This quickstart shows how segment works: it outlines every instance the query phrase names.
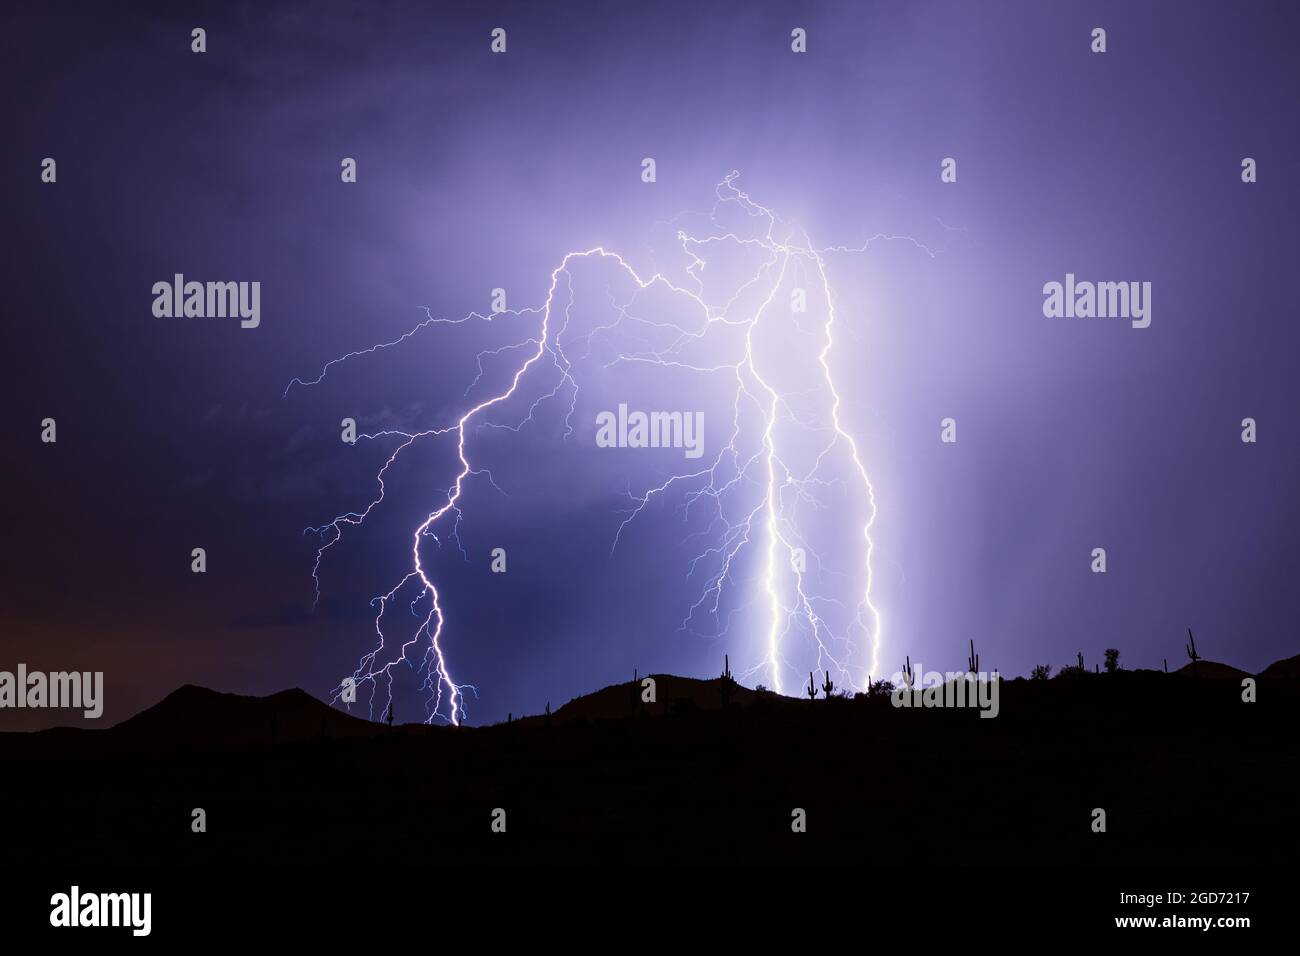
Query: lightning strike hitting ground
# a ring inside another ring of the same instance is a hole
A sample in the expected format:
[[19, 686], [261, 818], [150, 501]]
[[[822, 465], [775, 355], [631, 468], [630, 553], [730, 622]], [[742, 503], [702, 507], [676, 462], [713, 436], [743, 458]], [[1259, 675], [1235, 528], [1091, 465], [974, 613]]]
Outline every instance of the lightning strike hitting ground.
[[[687, 605], [681, 628], [689, 631], [699, 615], [720, 621], [724, 592], [735, 587], [743, 553], [752, 545], [762, 554], [758, 583], [767, 620], [757, 661], [742, 676], [766, 671], [776, 692], [784, 690], [783, 671], [800, 672], [786, 657], [792, 641], [801, 636], [815, 652], [816, 668], [846, 689], [860, 688], [878, 671], [883, 621], [872, 600], [872, 530], [877, 514], [875, 495], [859, 445], [842, 420], [842, 399], [830, 366], [839, 325], [826, 257], [863, 252], [877, 240], [903, 240], [932, 258], [937, 254], [911, 237], [877, 234], [856, 247], [819, 247], [738, 188], [734, 171], [715, 187], [716, 200], [707, 220], [716, 231], [698, 237], [679, 230], [675, 236], [689, 262], [680, 285], [659, 271], [644, 279], [622, 256], [599, 247], [569, 252], [552, 272], [545, 302], [539, 308], [447, 319], [428, 318], [399, 338], [329, 361], [313, 380], [294, 379], [286, 389], [319, 385], [338, 363], [397, 347], [431, 325], [530, 320], [536, 324], [522, 341], [480, 352], [467, 397], [484, 378], [484, 358], [520, 353], [508, 386], [471, 405], [450, 424], [418, 432], [387, 430], [357, 435], [358, 440], [398, 442], [376, 477], [378, 493], [361, 512], [347, 512], [310, 531], [321, 537], [312, 573], [319, 602], [321, 562], [350, 526], [361, 525], [384, 501], [388, 476], [402, 452], [421, 441], [454, 440], [459, 467], [449, 487], [411, 534], [409, 571], [391, 590], [374, 599], [376, 643], [350, 677], [356, 685], [369, 684], [371, 717], [379, 685], [392, 703], [392, 669], [402, 664], [415, 669], [427, 694], [426, 719], [459, 724], [466, 717], [464, 695], [474, 687], [456, 682], [449, 668], [442, 595], [422, 560], [421, 545], [441, 528], [460, 548], [461, 496], [468, 480], [481, 477], [497, 486], [489, 470], [475, 466], [466, 440], [481, 426], [517, 432], [533, 420], [540, 405], [567, 392], [564, 438], [571, 436], [579, 392], [575, 369], [591, 357], [596, 336], [606, 342], [634, 327], [672, 336], [667, 346], [618, 351], [605, 365], [642, 363], [735, 381], [730, 434], [718, 452], [699, 466], [628, 495], [629, 505], [612, 536], [611, 557], [627, 527], [655, 500], [681, 489], [685, 514], [698, 505], [712, 508], [705, 545], [688, 565], [688, 581], [701, 574], [698, 596]], [[755, 339], [769, 323], [791, 322], [790, 313], [774, 304], [793, 270], [820, 286], [824, 312], [811, 354], [819, 371], [805, 389], [783, 390], [774, 381], [783, 356], [761, 357]], [[824, 508], [819, 491], [853, 486], [865, 516], [854, 534], [861, 534], [858, 568], [847, 572], [825, 568], [795, 512], [799, 507]], [[582, 335], [568, 335], [575, 290], [570, 267], [579, 259], [608, 263], [629, 283], [630, 297], [622, 303], [606, 288], [614, 318]], [[721, 306], [707, 304], [703, 276], [711, 249], [757, 251], [763, 261]], [[681, 298], [696, 324], [648, 320], [633, 313], [639, 294], [656, 285]], [[733, 355], [723, 362], [688, 360], [688, 352], [716, 330], [743, 333]], [[407, 595], [415, 626], [395, 649], [388, 650], [394, 628], [384, 617], [399, 595]], [[519, 397], [530, 398], [526, 415], [511, 424], [487, 419], [486, 413]], [[785, 425], [815, 439], [810, 463], [801, 468], [794, 463], [805, 451], [783, 435]], [[828, 576], [848, 577], [852, 605], [820, 591]], [[724, 208], [757, 227], [750, 236], [718, 225]], [[733, 315], [750, 295], [761, 299], [749, 314]], [[802, 406], [815, 398], [826, 407], [821, 414], [809, 414]], [[725, 635], [738, 608], [731, 608], [718, 636]], [[746, 412], [758, 414], [758, 426], [746, 427]], [[337, 703], [344, 689], [341, 682], [331, 700]]]

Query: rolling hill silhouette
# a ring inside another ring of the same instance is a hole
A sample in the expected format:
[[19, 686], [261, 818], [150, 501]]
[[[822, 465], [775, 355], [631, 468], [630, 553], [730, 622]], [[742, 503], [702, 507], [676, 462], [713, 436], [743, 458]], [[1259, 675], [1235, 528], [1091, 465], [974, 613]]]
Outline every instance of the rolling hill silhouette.
[[27, 751], [46, 749], [77, 749], [91, 741], [99, 749], [169, 750], [179, 748], [233, 748], [279, 744], [318, 738], [373, 737], [384, 732], [387, 728], [330, 707], [301, 689], [291, 689], [264, 697], [244, 696], [186, 684], [155, 705], [111, 727], [102, 729], [89, 727], [59, 728], [27, 733], [0, 733], [0, 745]]
[[1300, 654], [1292, 657], [1273, 662], [1258, 675], [1261, 679], [1276, 680], [1300, 680]]
[[[551, 713], [484, 727], [387, 726], [348, 715], [296, 689], [258, 699], [187, 685], [114, 728], [0, 734], [0, 759], [42, 786], [0, 788], [0, 818], [11, 822], [9, 849], [67, 863], [216, 863], [252, 859], [339, 865], [341, 852], [371, 860], [406, 859], [416, 831], [449, 859], [499, 863], [594, 862], [788, 863], [917, 859], [954, 863], [1286, 863], [1300, 837], [1291, 797], [1300, 781], [1300, 751], [1293, 728], [1300, 701], [1299, 657], [1261, 671], [1258, 702], [1244, 703], [1234, 669], [1199, 661], [1200, 679], [1145, 670], [1001, 681], [999, 717], [981, 720], [975, 710], [896, 710], [885, 697], [809, 701], [736, 687], [723, 708], [720, 682], [656, 674], [656, 702], [641, 702], [641, 684], [628, 681], [574, 699]], [[509, 810], [509, 840], [494, 839], [488, 825], [493, 807]], [[1099, 836], [1088, 827], [1094, 807], [1107, 809], [1110, 830]], [[188, 824], [193, 807], [205, 808], [210, 832], [195, 835]], [[804, 835], [790, 831], [792, 808], [805, 809], [810, 823]]]
[[1190, 662], [1172, 673], [1182, 676], [1221, 680], [1239, 680], [1245, 677], [1254, 676], [1248, 672], [1226, 664], [1204, 659], [1200, 659], [1194, 663]]
[[330, 707], [301, 689], [286, 690], [266, 697], [241, 696], [186, 684], [152, 707], [110, 728], [108, 732], [119, 740], [142, 746], [170, 747], [192, 745], [236, 747], [256, 744], [292, 742], [320, 737], [374, 736], [382, 732], [384, 727]]
[[[652, 703], [642, 702], [642, 685], [637, 681], [613, 685], [570, 700], [552, 714], [552, 721], [617, 719], [641, 715], [661, 715], [691, 711], [717, 710], [721, 708], [721, 697], [717, 679], [707, 680], [662, 674], [647, 674], [641, 678], [654, 678], [656, 700]], [[736, 685], [729, 698], [733, 706], [750, 706], [759, 696], [779, 697]], [[522, 718], [520, 723], [533, 723], [545, 719], [535, 715]]]
[[[106, 734], [102, 744], [121, 743], [145, 747], [211, 746], [228, 747], [283, 743], [333, 737], [374, 737], [390, 732], [385, 725], [328, 705], [298, 687], [262, 697], [222, 692], [187, 683], [153, 706], [109, 728], [54, 728], [39, 732], [0, 733], [0, 738], [58, 739], [73, 740], [81, 733]], [[718, 679], [700, 679], [659, 673], [643, 675], [656, 681], [656, 701], [644, 703], [640, 682], [613, 684], [568, 701], [550, 715], [554, 723], [582, 720], [605, 720], [720, 710], [722, 705]], [[1203, 659], [1171, 671], [1170, 675], [1237, 681], [1252, 674], [1230, 665]], [[730, 706], [744, 708], [759, 702], [776, 706], [805, 705], [809, 700], [736, 685], [729, 696]], [[1300, 681], [1300, 654], [1273, 662], [1255, 677], [1275, 681]], [[418, 724], [403, 724], [394, 729], [407, 734], [435, 732], [443, 728]], [[522, 715], [513, 722], [524, 726], [545, 723], [545, 715]], [[1157, 675], [1161, 672], [1139, 668], [1107, 676]], [[1053, 676], [1051, 683], [1071, 679], [1067, 672]], [[1004, 678], [1005, 685], [1024, 678]]]

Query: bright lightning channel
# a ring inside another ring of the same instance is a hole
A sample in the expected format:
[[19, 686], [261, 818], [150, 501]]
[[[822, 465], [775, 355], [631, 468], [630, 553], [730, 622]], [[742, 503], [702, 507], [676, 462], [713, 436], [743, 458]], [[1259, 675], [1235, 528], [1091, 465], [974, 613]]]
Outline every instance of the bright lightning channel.
[[[857, 442], [841, 418], [842, 399], [829, 362], [836, 343], [837, 315], [825, 257], [832, 254], [861, 253], [880, 239], [908, 241], [932, 259], [937, 253], [911, 237], [876, 234], [855, 247], [815, 248], [805, 232], [794, 229], [738, 188], [735, 170], [717, 185], [709, 223], [718, 229], [722, 207], [733, 206], [761, 225], [758, 239], [723, 230], [699, 237], [678, 230], [677, 239], [691, 264], [685, 270], [695, 288], [678, 285], [659, 271], [644, 279], [622, 256], [599, 247], [567, 253], [551, 274], [546, 298], [541, 307], [448, 319], [428, 317], [401, 337], [330, 360], [313, 379], [294, 378], [285, 389], [318, 386], [338, 364], [400, 346], [430, 325], [537, 318], [537, 331], [519, 342], [478, 353], [478, 372], [465, 395], [484, 377], [484, 357], [522, 352], [507, 387], [467, 408], [452, 424], [419, 432], [385, 430], [357, 435], [358, 440], [397, 439], [398, 443], [375, 477], [379, 492], [362, 511], [345, 513], [310, 531], [321, 536], [312, 571], [316, 602], [320, 597], [320, 567], [327, 552], [341, 541], [346, 528], [361, 525], [385, 500], [387, 475], [403, 452], [418, 442], [454, 436], [459, 468], [441, 500], [412, 531], [409, 570], [391, 590], [374, 598], [376, 643], [349, 677], [354, 686], [369, 685], [371, 719], [379, 686], [386, 688], [385, 709], [393, 703], [393, 671], [399, 664], [415, 668], [426, 693], [426, 723], [439, 719], [458, 726], [466, 717], [465, 692], [475, 689], [452, 678], [446, 654], [442, 595], [421, 558], [421, 543], [443, 525], [460, 548], [461, 496], [468, 480], [481, 477], [497, 486], [489, 470], [475, 467], [466, 446], [470, 426], [518, 430], [531, 421], [542, 403], [569, 392], [564, 436], [570, 436], [579, 389], [566, 338], [574, 296], [569, 266], [579, 259], [611, 261], [636, 287], [627, 303], [613, 302], [618, 318], [581, 337], [589, 357], [594, 336], [634, 323], [677, 334], [666, 348], [619, 353], [612, 362], [640, 363], [735, 378], [731, 437], [707, 466], [629, 494], [630, 505], [612, 538], [611, 556], [627, 526], [674, 486], [689, 487], [685, 508], [705, 499], [714, 502], [713, 541], [688, 564], [688, 581], [705, 561], [715, 565], [682, 621], [685, 630], [699, 612], [717, 617], [743, 550], [756, 539], [763, 540], [761, 582], [768, 615], [764, 654], [743, 676], [767, 671], [775, 691], [782, 692], [785, 649], [795, 628], [808, 634], [816, 646], [817, 669], [850, 689], [863, 686], [868, 675], [878, 674], [883, 629], [881, 615], [872, 598], [873, 529], [877, 515], [876, 496]], [[820, 608], [844, 603], [814, 592], [806, 566], [807, 549], [786, 500], [814, 500], [816, 488], [830, 483], [821, 475], [836, 453], [846, 456], [865, 507], [860, 581], [851, 623], [837, 636]], [[826, 303], [817, 361], [830, 402], [828, 423], [803, 419], [755, 359], [754, 336], [794, 264], [815, 274]], [[698, 253], [722, 243], [761, 250], [765, 261], [720, 308], [706, 304], [701, 274], [707, 262]], [[703, 318], [699, 329], [634, 317], [631, 311], [638, 293], [657, 285], [686, 300]], [[700, 366], [682, 359], [683, 350], [719, 325], [744, 329], [743, 349], [734, 361]], [[789, 421], [828, 434], [810, 469], [796, 475], [778, 438], [777, 423]], [[387, 651], [386, 612], [404, 591], [417, 624], [395, 651]], [[487, 421], [483, 413], [521, 394], [534, 396], [525, 418], [513, 425]], [[747, 479], [764, 490], [758, 501], [731, 519], [724, 510]], [[759, 411], [762, 425], [754, 451], [743, 450], [742, 405]], [[555, 387], [527, 392], [521, 388], [533, 369], [557, 370]], [[766, 294], [752, 316], [736, 318], [730, 313], [744, 294], [765, 288]], [[561, 318], [556, 314], [562, 279], [567, 295]], [[870, 638], [869, 653], [858, 653], [858, 634]], [[332, 690], [331, 703], [342, 698], [345, 681]], [[422, 649], [418, 663], [410, 656], [417, 643]]]

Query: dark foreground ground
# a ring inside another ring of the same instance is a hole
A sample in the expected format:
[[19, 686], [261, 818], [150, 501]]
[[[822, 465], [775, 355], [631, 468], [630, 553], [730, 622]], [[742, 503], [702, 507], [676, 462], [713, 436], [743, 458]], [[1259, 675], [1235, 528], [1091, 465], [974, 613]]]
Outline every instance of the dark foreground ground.
[[[669, 704], [634, 705], [630, 683], [574, 701], [554, 714], [486, 728], [382, 727], [333, 711], [298, 690], [257, 700], [185, 687], [151, 710], [109, 730], [0, 735], [0, 760], [8, 771], [0, 796], [7, 854], [29, 854], [48, 865], [399, 862], [455, 865], [596, 862], [672, 865], [890, 863], [1252, 866], [1293, 861], [1300, 844], [1300, 747], [1296, 735], [1300, 681], [1260, 678], [1257, 703], [1242, 703], [1240, 680], [1140, 672], [1002, 683], [999, 717], [981, 720], [975, 711], [894, 710], [887, 699], [808, 701], [742, 691], [721, 711], [715, 683], [667, 677]], [[792, 809], [806, 810], [807, 833], [791, 832]], [[491, 832], [493, 808], [506, 810], [506, 833]], [[191, 832], [191, 812], [206, 810], [207, 832]], [[1106, 833], [1092, 832], [1092, 810], [1106, 810]]]

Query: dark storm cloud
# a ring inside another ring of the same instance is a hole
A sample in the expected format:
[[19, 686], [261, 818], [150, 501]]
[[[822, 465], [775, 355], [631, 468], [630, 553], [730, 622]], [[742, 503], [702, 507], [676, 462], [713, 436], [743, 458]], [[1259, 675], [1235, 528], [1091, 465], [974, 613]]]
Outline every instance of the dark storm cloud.
[[[4, 86], [13, 132], [0, 172], [13, 187], [3, 335], [10, 554], [2, 613], [56, 667], [90, 665], [113, 629], [119, 678], [142, 707], [187, 679], [234, 691], [327, 690], [374, 644], [371, 599], [406, 573], [413, 529], [451, 478], [448, 442], [403, 457], [373, 523], [348, 531], [322, 564], [322, 603], [312, 612], [315, 526], [370, 503], [391, 441], [340, 443], [343, 417], [367, 430], [435, 428], [463, 413], [478, 351], [527, 337], [528, 320], [430, 327], [401, 348], [347, 362], [315, 387], [284, 389], [340, 355], [399, 337], [426, 317], [464, 317], [504, 286], [514, 307], [539, 304], [563, 252], [604, 243], [648, 270], [682, 264], [653, 224], [712, 203], [714, 183], [735, 167], [750, 194], [808, 228], [818, 243], [853, 245], [878, 232], [908, 234], [945, 251], [932, 259], [905, 241], [830, 262], [845, 314], [840, 362], [846, 407], [878, 492], [876, 591], [886, 622], [883, 662], [959, 663], [972, 635], [988, 661], [1012, 673], [1116, 645], [1134, 666], [1177, 657], [1190, 624], [1209, 655], [1252, 669], [1294, 652], [1290, 586], [1296, 572], [1295, 307], [1288, 287], [1296, 223], [1294, 13], [1287, 5], [1159, 4], [653, 5], [576, 4], [491, 6], [258, 4], [118, 9], [95, 4], [12, 5], [4, 14]], [[628, 482], [653, 470], [592, 451], [590, 412], [618, 399], [615, 374], [583, 407], [582, 440], [565, 444], [553, 407], [522, 433], [472, 433], [502, 491], [475, 482], [462, 527], [468, 562], [449, 539], [425, 549], [446, 587], [447, 649], [459, 677], [478, 686], [474, 720], [537, 709], [642, 669], [712, 674], [723, 653], [752, 656], [756, 635], [683, 632], [691, 524], [665, 505], [608, 555]], [[1152, 327], [1043, 318], [1041, 286], [1065, 276], [1153, 282]], [[262, 324], [152, 317], [149, 286], [174, 275], [262, 282]], [[608, 275], [591, 268], [579, 282], [583, 302], [603, 302]], [[510, 54], [491, 58], [486, 33], [498, 22], [510, 27]], [[1093, 20], [1107, 25], [1112, 51], [1098, 58], [1086, 49]], [[1088, 573], [1088, 553], [1101, 544], [1111, 555], [1106, 577]], [[504, 542], [512, 570], [491, 576], [487, 554]], [[40, 446], [36, 422], [59, 419], [58, 445]], [[809, 54], [788, 53], [792, 25], [809, 29]], [[58, 185], [38, 183], [42, 157], [59, 158]], [[959, 444], [940, 446], [938, 423], [957, 417]], [[1238, 164], [1259, 157], [1260, 183], [1240, 184]], [[1258, 419], [1261, 442], [1242, 446], [1239, 420]], [[193, 25], [208, 29], [209, 53], [188, 52]], [[942, 157], [959, 159], [958, 183], [938, 182]], [[339, 183], [342, 157], [358, 159], [359, 182]], [[208, 574], [190, 574], [190, 550], [207, 548]], [[644, 156], [660, 164], [653, 188], [638, 180]], [[107, 667], [109, 714], [125, 700]], [[675, 381], [665, 398], [695, 394]]]

